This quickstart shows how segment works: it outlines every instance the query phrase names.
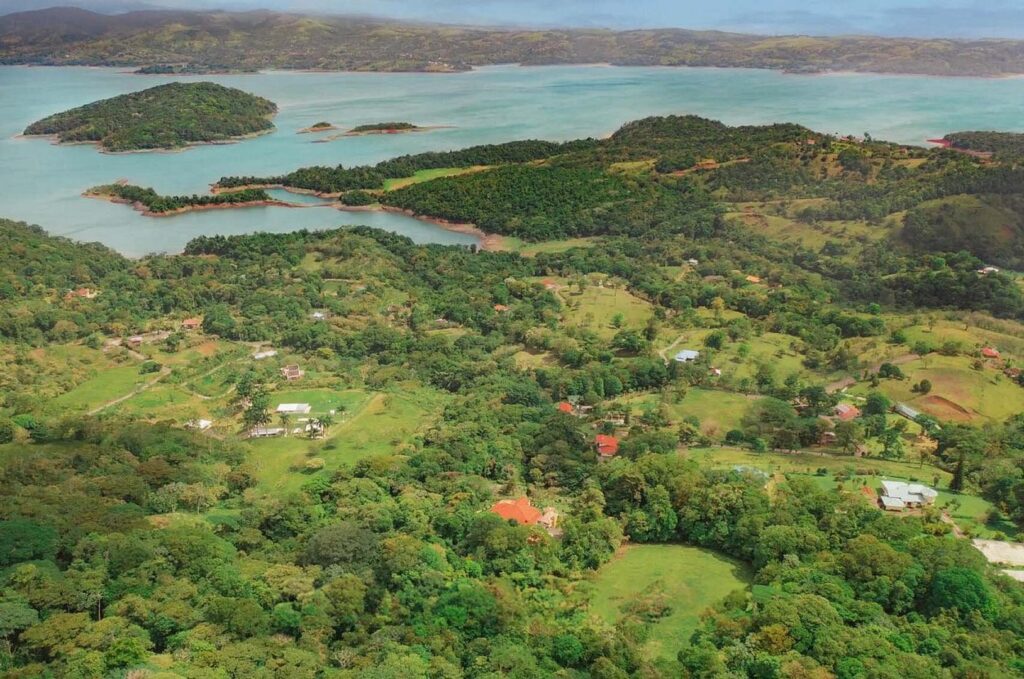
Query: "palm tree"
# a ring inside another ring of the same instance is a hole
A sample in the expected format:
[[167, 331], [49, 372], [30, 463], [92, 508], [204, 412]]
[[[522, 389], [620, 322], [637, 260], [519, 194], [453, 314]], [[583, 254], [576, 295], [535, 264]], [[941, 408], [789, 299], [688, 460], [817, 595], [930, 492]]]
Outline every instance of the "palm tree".
[[279, 421], [281, 426], [284, 430], [284, 435], [287, 436], [290, 430], [290, 426], [292, 421], [292, 416], [288, 413], [281, 413], [279, 416]]

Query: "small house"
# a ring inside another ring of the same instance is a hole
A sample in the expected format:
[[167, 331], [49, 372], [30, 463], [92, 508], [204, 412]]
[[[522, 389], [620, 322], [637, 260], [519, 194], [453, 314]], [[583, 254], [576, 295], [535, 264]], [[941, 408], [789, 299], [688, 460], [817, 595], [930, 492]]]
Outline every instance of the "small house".
[[721, 377], [723, 371], [719, 368], [713, 367], [709, 370], [710, 375], [714, 377]]
[[191, 317], [193, 318], [188, 318], [182, 321], [181, 325], [181, 329], [187, 331], [192, 331], [196, 330], [200, 328], [202, 324], [202, 319], [198, 317]]
[[265, 351], [260, 351], [253, 354], [252, 358], [257, 361], [263, 360], [269, 358], [275, 357], [279, 353], [275, 350], [263, 350]]
[[204, 419], [194, 419], [186, 423], [186, 428], [201, 431], [205, 431], [211, 428], [213, 424], [212, 420]]
[[561, 402], [557, 405], [557, 409], [561, 412], [567, 414], [573, 414], [574, 408], [572, 404], [568, 402]]
[[906, 507], [915, 508], [933, 505], [938, 494], [934, 489], [917, 483], [910, 483], [899, 481], [882, 481], [882, 491], [880, 495], [880, 501], [883, 508], [890, 511], [898, 511]]
[[137, 335], [127, 338], [126, 342], [129, 347], [134, 349], [142, 346], [143, 340], [142, 336]]
[[846, 422], [854, 420], [861, 415], [861, 411], [857, 407], [850, 404], [840, 403], [834, 407], [835, 416], [841, 421]]
[[687, 260], [687, 264], [691, 267], [696, 267], [699, 265], [699, 261], [696, 259], [692, 258]]
[[986, 358], [993, 359], [999, 359], [1001, 355], [997, 349], [993, 347], [983, 347], [981, 350], [981, 355]]
[[500, 313], [504, 313], [510, 311], [510, 307], [506, 305], [502, 304], [495, 304], [493, 308], [496, 312]]
[[279, 414], [309, 414], [311, 411], [311, 405], [304, 403], [285, 403], [277, 406], [276, 411]]
[[984, 276], [987, 275], [999, 273], [1000, 269], [996, 267], [992, 266], [986, 266], [977, 270], [977, 273]]
[[619, 446], [619, 441], [615, 436], [598, 434], [595, 438], [595, 446], [599, 455], [603, 458], [611, 458], [618, 454]]
[[321, 311], [315, 311], [311, 313], [310, 318], [315, 321], [322, 321], [326, 320], [326, 316], [325, 312]]
[[687, 363], [695, 361], [699, 358], [701, 352], [694, 350], [684, 349], [675, 354], [674, 360], [678, 363]]
[[748, 283], [755, 284], [759, 284], [762, 282], [761, 278], [755, 275], [745, 275], [745, 279]]
[[280, 368], [281, 375], [288, 381], [293, 381], [301, 379], [304, 375], [304, 371], [297, 365], [288, 365]]

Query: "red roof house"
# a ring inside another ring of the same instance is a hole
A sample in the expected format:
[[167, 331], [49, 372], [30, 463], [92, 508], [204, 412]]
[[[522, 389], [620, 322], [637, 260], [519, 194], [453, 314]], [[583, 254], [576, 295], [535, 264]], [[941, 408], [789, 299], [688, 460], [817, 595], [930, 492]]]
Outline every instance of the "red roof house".
[[502, 500], [497, 502], [491, 507], [491, 511], [504, 519], [516, 521], [519, 525], [533, 525], [538, 523], [544, 514], [538, 509], [532, 506], [529, 499], [525, 496], [514, 500]]
[[599, 455], [603, 457], [614, 457], [618, 452], [619, 446], [619, 442], [617, 438], [613, 436], [600, 434], [595, 437], [595, 442]]
[[191, 317], [193, 318], [188, 318], [182, 321], [181, 328], [187, 330], [195, 330], [201, 327], [202, 319], [198, 317]]
[[1000, 352], [996, 349], [992, 347], [984, 347], [981, 351], [982, 357], [996, 359], [1000, 358]]
[[511, 308], [506, 305], [500, 304], [495, 304], [493, 309], [497, 312], [501, 313], [509, 311], [510, 309]]
[[859, 409], [855, 406], [848, 404], [841, 403], [835, 407], [834, 411], [838, 419], [842, 421], [850, 421], [860, 416], [861, 413]]
[[559, 411], [568, 414], [573, 414], [573, 407], [571, 403], [565, 402], [560, 402], [557, 407]]

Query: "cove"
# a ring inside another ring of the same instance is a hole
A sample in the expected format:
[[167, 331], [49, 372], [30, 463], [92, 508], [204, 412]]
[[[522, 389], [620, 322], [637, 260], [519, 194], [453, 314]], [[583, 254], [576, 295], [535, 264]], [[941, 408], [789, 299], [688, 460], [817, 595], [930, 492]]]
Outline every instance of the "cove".
[[[492, 67], [459, 74], [327, 73], [278, 72], [200, 77], [269, 98], [280, 106], [274, 133], [235, 144], [202, 146], [175, 153], [100, 154], [93, 146], [56, 146], [45, 140], [17, 138], [26, 125], [49, 114], [92, 101], [188, 77], [131, 75], [114, 68], [0, 66], [0, 184], [3, 188], [1, 216], [38, 224], [52, 233], [106, 244], [128, 255], [179, 251], [194, 236], [365, 224], [401, 233], [418, 242], [469, 244], [477, 240], [398, 213], [346, 213], [292, 196], [288, 200], [311, 208], [262, 207], [198, 212], [160, 219], [143, 217], [126, 206], [82, 198], [83, 190], [123, 178], [166, 194], [201, 193], [223, 175], [276, 175], [309, 164], [360, 166], [404, 154], [529, 138], [560, 140], [609, 134], [625, 122], [650, 115], [693, 113], [737, 124], [795, 121], [823, 132], [862, 135], [915, 144], [951, 131], [975, 129], [1022, 130], [1024, 79], [947, 78], [861, 74], [789, 75], [766, 70], [691, 68], [618, 68], [594, 66]], [[401, 120], [438, 128], [422, 134], [353, 136], [316, 144], [316, 135], [296, 132], [323, 119], [343, 129], [384, 120]]]

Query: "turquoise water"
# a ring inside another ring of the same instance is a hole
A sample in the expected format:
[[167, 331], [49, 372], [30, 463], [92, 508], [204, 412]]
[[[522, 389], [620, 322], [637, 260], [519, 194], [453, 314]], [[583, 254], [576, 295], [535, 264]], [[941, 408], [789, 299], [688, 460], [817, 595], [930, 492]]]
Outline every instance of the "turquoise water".
[[[626, 121], [653, 114], [694, 113], [736, 124], [794, 121], [824, 132], [872, 136], [917, 145], [927, 138], [962, 129], [1024, 130], [1024, 80], [860, 75], [806, 76], [742, 69], [614, 68], [591, 66], [521, 68], [507, 65], [459, 74], [266, 73], [202, 78], [246, 90], [278, 102], [277, 132], [237, 144], [197, 147], [183, 152], [107, 155], [90, 146], [55, 146], [44, 140], [13, 138], [31, 122], [72, 106], [182, 78], [129, 75], [117, 69], [0, 67], [0, 216], [36, 223], [52, 232], [102, 242], [130, 255], [179, 250], [194, 236], [366, 224], [403, 233], [420, 242], [467, 243], [474, 239], [402, 215], [342, 212], [325, 206], [296, 209], [273, 207], [201, 212], [160, 219], [146, 218], [123, 206], [80, 197], [85, 188], [123, 178], [165, 193], [205, 192], [212, 181], [229, 174], [272, 175], [310, 164], [364, 165], [402, 154], [526, 138], [558, 140], [609, 134]], [[295, 132], [323, 119], [345, 128], [387, 119], [450, 127], [417, 134], [344, 137], [328, 143], [313, 143], [319, 135]]]

